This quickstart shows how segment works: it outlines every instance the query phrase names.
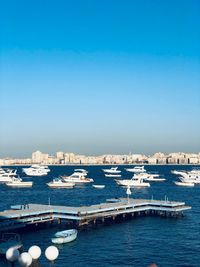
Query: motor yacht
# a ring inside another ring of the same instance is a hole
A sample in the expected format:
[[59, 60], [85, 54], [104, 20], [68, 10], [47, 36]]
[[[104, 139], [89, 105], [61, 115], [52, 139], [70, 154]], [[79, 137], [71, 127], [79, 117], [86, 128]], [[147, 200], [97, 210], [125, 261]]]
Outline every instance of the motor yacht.
[[150, 187], [150, 184], [148, 182], [144, 182], [144, 179], [138, 176], [139, 175], [135, 175], [131, 178], [133, 179], [118, 180], [114, 180], [116, 181], [118, 185], [124, 186], [137, 187]]
[[54, 180], [52, 181], [48, 183], [47, 182], [48, 187], [53, 188], [73, 188], [75, 185], [75, 183], [69, 182], [64, 182], [62, 179], [58, 178], [54, 178], [56, 179], [52, 179]]
[[126, 168], [126, 171], [130, 172], [139, 173], [143, 173], [147, 171], [144, 169], [144, 166], [136, 166], [133, 168]]
[[200, 184], [200, 174], [198, 172], [192, 171], [177, 171], [175, 170], [171, 172], [174, 174], [182, 176], [178, 178], [183, 182], [190, 182], [196, 184]]
[[122, 172], [119, 170], [118, 171], [118, 167], [113, 167], [109, 169], [104, 169], [102, 170], [106, 173], [113, 174], [117, 174]]
[[17, 188], [22, 187], [32, 187], [33, 183], [32, 181], [22, 181], [22, 179], [18, 177], [19, 178], [15, 177], [13, 177], [11, 182], [6, 183], [7, 186], [12, 187], [19, 187]]
[[14, 177], [17, 177], [17, 173], [16, 175], [17, 170], [10, 169], [6, 169], [0, 168], [0, 183], [2, 183], [11, 182]]
[[71, 182], [77, 184], [90, 183], [94, 181], [93, 179], [89, 178], [87, 178], [85, 174], [80, 172], [74, 172], [72, 175], [68, 176], [61, 176], [61, 179], [65, 182]]
[[26, 175], [31, 176], [45, 176], [50, 172], [50, 168], [49, 170], [48, 166], [43, 165], [39, 165], [35, 164], [28, 168], [23, 168], [23, 171]]

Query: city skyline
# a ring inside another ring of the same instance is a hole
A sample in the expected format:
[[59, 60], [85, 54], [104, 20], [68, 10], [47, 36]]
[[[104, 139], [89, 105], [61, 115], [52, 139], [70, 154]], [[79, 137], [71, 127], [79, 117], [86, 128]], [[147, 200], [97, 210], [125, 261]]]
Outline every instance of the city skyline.
[[10, 0], [1, 4], [1, 52], [0, 112], [2, 116], [0, 139], [0, 157], [11, 156], [23, 157], [38, 149], [52, 153], [59, 150], [72, 151], [76, 153], [96, 155], [106, 153], [118, 154], [131, 152], [149, 154], [159, 151], [169, 152], [174, 151], [185, 151], [197, 153], [200, 149], [200, 125], [198, 124], [200, 111], [200, 61], [200, 33], [199, 1], [157, 1], [150, 2], [144, 1], [128, 1], [124, 4], [120, 1], [76, 1], [72, 2], [59, 1], [59, 4], [49, 0], [47, 9], [46, 2], [36, 1], [32, 2]]

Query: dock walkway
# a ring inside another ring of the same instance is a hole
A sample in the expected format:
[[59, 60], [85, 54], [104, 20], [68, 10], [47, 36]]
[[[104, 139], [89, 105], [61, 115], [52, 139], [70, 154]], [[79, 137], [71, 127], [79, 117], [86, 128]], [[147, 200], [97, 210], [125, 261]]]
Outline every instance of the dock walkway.
[[27, 204], [25, 210], [23, 205], [19, 205], [11, 206], [11, 209], [0, 212], [0, 231], [7, 231], [25, 227], [29, 225], [35, 225], [47, 222], [58, 222], [65, 221], [74, 225], [75, 227], [80, 228], [87, 225], [92, 224], [94, 225], [99, 222], [103, 223], [107, 220], [123, 220], [127, 218], [138, 216], [145, 216], [149, 215], [154, 216], [177, 217], [181, 216], [183, 212], [191, 208], [183, 202], [165, 201], [156, 200], [134, 199], [121, 198], [117, 199], [106, 200], [108, 202], [95, 205], [78, 207], [35, 204]]

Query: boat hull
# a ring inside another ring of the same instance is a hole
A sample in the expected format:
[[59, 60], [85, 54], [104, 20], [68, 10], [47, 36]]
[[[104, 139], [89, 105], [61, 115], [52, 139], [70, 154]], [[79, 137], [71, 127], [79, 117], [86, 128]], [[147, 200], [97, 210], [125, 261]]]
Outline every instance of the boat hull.
[[63, 183], [56, 183], [58, 184], [51, 183], [47, 183], [48, 187], [53, 188], [72, 188], [76, 185], [73, 183], [69, 183], [65, 182]]
[[34, 182], [27, 182], [15, 183], [9, 182], [11, 183], [7, 183], [5, 184], [9, 187], [13, 187], [20, 188], [18, 187], [22, 188], [27, 187], [32, 187], [33, 183]]
[[190, 187], [194, 187], [194, 183], [191, 183], [187, 182], [189, 183], [185, 182], [186, 183], [182, 182], [174, 182], [175, 184], [179, 186]]
[[117, 184], [123, 186], [138, 187], [150, 187], [150, 184], [149, 183], [141, 182], [137, 182], [130, 180], [116, 180]]

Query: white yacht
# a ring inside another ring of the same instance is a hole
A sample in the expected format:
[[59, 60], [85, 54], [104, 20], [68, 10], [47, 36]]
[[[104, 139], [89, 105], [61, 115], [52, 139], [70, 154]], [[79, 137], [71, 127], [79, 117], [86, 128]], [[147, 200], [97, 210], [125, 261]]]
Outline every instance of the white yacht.
[[117, 167], [113, 167], [109, 169], [103, 169], [104, 172], [110, 174], [117, 174], [121, 173], [121, 171], [117, 169], [119, 168]]
[[144, 166], [136, 166], [133, 168], [126, 168], [126, 171], [130, 172], [139, 173], [143, 173], [147, 171], [144, 169]]
[[22, 181], [22, 179], [20, 178], [14, 177], [11, 182], [6, 183], [7, 186], [12, 187], [32, 187], [33, 183], [32, 181]]
[[172, 171], [173, 175], [174, 174], [182, 176], [178, 178], [183, 182], [193, 183], [196, 184], [200, 184], [200, 173], [197, 172], [193, 170], [194, 171]]
[[135, 173], [133, 177], [136, 179], [139, 178], [137, 179], [142, 179], [146, 181], [153, 182], [161, 182], [167, 180], [164, 178], [159, 178], [159, 175], [158, 174], [154, 174], [143, 172], [141, 173]]
[[64, 182], [62, 179], [58, 178], [54, 178], [56, 179], [52, 179], [54, 180], [52, 181], [48, 183], [47, 182], [48, 187], [53, 188], [73, 188], [75, 185], [75, 183], [69, 182]]
[[17, 173], [16, 175], [17, 170], [10, 169], [6, 169], [0, 168], [0, 183], [2, 183], [11, 182], [13, 178], [17, 177]]
[[50, 168], [49, 170], [48, 166], [43, 165], [39, 165], [35, 164], [28, 168], [23, 168], [23, 171], [26, 175], [31, 176], [45, 176], [50, 172]]
[[133, 179], [119, 180], [114, 180], [116, 181], [118, 185], [126, 186], [135, 187], [150, 187], [150, 184], [148, 182], [144, 182], [143, 178], [142, 178], [137, 175], [135, 175], [131, 178]]
[[74, 172], [72, 175], [68, 176], [61, 176], [61, 177], [64, 182], [71, 182], [77, 184], [90, 183], [94, 181], [93, 179], [89, 178], [87, 178], [85, 174], [80, 172]]

